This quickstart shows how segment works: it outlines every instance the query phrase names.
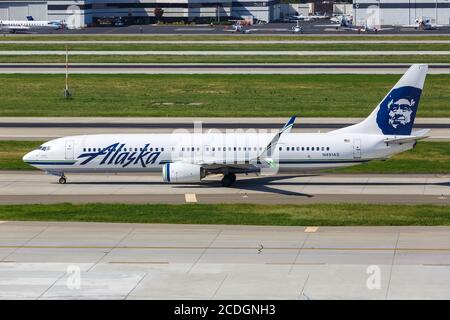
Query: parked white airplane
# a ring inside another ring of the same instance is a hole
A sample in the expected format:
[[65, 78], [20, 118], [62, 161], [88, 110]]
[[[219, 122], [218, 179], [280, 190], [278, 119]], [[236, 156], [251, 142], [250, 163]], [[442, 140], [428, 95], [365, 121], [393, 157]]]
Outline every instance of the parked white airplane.
[[298, 15], [293, 15], [288, 17], [288, 20], [291, 21], [296, 21], [294, 20], [301, 21], [313, 21], [321, 19], [328, 19], [331, 17], [328, 15], [305, 15], [302, 14]]
[[262, 133], [208, 133], [138, 134], [105, 134], [70, 136], [49, 141], [24, 156], [23, 161], [50, 174], [59, 176], [62, 184], [66, 183], [65, 173], [122, 172], [139, 172], [143, 174], [153, 171], [161, 172], [163, 181], [168, 183], [187, 182], [199, 182], [208, 174], [223, 174], [222, 186], [230, 186], [236, 181], [236, 174], [258, 173], [289, 172], [299, 173], [312, 170], [351, 166], [377, 159], [384, 159], [414, 147], [417, 141], [426, 137], [427, 129], [411, 133], [428, 67], [424, 65], [413, 65], [409, 69], [367, 118], [358, 124], [326, 133], [290, 133], [295, 117], [291, 118], [277, 134]]
[[362, 32], [370, 32], [377, 33], [380, 31], [392, 30], [394, 28], [382, 28], [381, 26], [373, 24], [368, 21], [363, 25], [354, 25], [350, 16], [342, 15], [341, 16], [337, 16], [330, 19], [330, 21], [334, 22], [333, 24], [323, 25], [317, 25], [317, 27], [332, 27], [336, 28], [336, 30], [340, 29], [342, 30]]
[[432, 23], [431, 20], [432, 19], [422, 17], [415, 20], [415, 24], [409, 25], [403, 25], [400, 27], [407, 28], [413, 28], [423, 30], [436, 30], [440, 27], [442, 27], [442, 25], [437, 25]]
[[60, 20], [48, 21], [38, 21], [34, 20], [32, 16], [27, 16], [27, 20], [0, 20], [0, 29], [10, 31], [8, 32], [15, 33], [21, 31], [27, 31], [41, 29], [50, 29], [55, 30], [63, 28], [63, 24]]

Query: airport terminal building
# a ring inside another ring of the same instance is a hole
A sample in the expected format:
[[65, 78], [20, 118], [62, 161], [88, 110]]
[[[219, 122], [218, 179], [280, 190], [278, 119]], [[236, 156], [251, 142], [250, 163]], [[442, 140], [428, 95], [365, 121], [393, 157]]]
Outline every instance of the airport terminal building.
[[169, 22], [179, 21], [192, 22], [208, 22], [222, 20], [251, 18], [268, 22], [276, 19], [279, 15], [279, 0], [258, 0], [254, 1], [246, 0], [44, 0], [9, 0], [0, 2], [0, 19], [9, 20], [24, 20], [26, 16], [32, 16], [37, 20], [47, 20], [57, 19], [64, 20], [71, 24], [86, 26], [96, 23], [100, 23], [105, 19], [116, 17], [122, 17], [126, 22], [136, 24], [155, 23], [155, 8], [160, 8], [164, 11], [161, 20]]
[[373, 16], [377, 7], [379, 10], [379, 19], [382, 25], [405, 25], [414, 24], [416, 19], [425, 18], [430, 19], [433, 24], [444, 25], [450, 25], [450, 0], [366, 0], [353, 0], [353, 22], [358, 25], [364, 25], [366, 20], [371, 16]]

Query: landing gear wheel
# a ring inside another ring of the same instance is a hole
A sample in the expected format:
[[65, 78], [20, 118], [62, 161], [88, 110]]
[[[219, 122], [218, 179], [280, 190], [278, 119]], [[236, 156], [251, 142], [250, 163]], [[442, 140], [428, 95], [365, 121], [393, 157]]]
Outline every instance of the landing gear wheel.
[[61, 184], [66, 184], [66, 177], [60, 177], [59, 182]]
[[226, 174], [221, 181], [222, 186], [225, 187], [229, 187], [234, 184], [234, 183], [236, 180], [236, 175], [232, 173], [230, 174]]

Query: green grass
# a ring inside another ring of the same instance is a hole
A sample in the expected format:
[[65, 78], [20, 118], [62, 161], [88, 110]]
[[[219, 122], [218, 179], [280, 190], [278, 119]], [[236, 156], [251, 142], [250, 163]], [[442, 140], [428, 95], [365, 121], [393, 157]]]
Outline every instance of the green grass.
[[[209, 56], [196, 56], [188, 55], [184, 56], [156, 55], [72, 55], [69, 57], [70, 63], [401, 63], [405, 64], [422, 63], [450, 63], [450, 55], [408, 55], [400, 56], [388, 55], [366, 56], [362, 55], [354, 56], [322, 56], [318, 55], [308, 56], [300, 56], [288, 55], [284, 56], [276, 55], [248, 56], [244, 56], [240, 55], [236, 56], [227, 55]], [[65, 63], [65, 56], [61, 55], [0, 55], [0, 63]]]
[[0, 141], [0, 170], [31, 170], [35, 169], [30, 165], [26, 164], [22, 161], [22, 157], [28, 152], [34, 149], [43, 143], [40, 141]]
[[[196, 117], [288, 117], [295, 114], [300, 117], [360, 117], [367, 116], [388, 91], [399, 79], [401, 75], [208, 75], [70, 75], [70, 86], [73, 92], [73, 99], [67, 100], [63, 99], [64, 75], [20, 74], [0, 75], [0, 99], [1, 103], [0, 116], [123, 116], [138, 117], [142, 116], [171, 117], [191, 116]], [[450, 110], [448, 103], [450, 96], [450, 75], [429, 75], [426, 82], [418, 117], [450, 117]]]
[[153, 223], [199, 224], [262, 225], [297, 226], [353, 226], [418, 225], [450, 225], [450, 206], [418, 205], [413, 206], [405, 205], [336, 204], [286, 205], [219, 204], [215, 205], [198, 204], [174, 205], [153, 204], [137, 205], [113, 204], [84, 204], [80, 205], [68, 204], [54, 204], [48, 205], [35, 204], [31, 205], [0, 205], [0, 220], [41, 221], [75, 221], [100, 222]]
[[[387, 173], [410, 174], [450, 174], [450, 142], [419, 142], [415, 148], [406, 152], [397, 155], [386, 161], [375, 161], [348, 168], [332, 170], [327, 172], [344, 173]], [[33, 170], [34, 168], [26, 164], [21, 160], [24, 154], [34, 149], [43, 142], [37, 141], [0, 141], [0, 170]]]
[[[363, 44], [359, 43], [354, 44], [350, 43], [340, 44], [332, 43], [325, 44], [309, 43], [310, 44], [300, 43], [260, 44], [179, 44], [122, 44], [120, 42], [112, 44], [68, 44], [69, 51], [185, 51], [189, 50], [198, 51], [413, 51], [446, 51], [450, 50], [450, 44], [446, 43], [431, 44], [423, 43], [402, 44], [367, 43]], [[0, 42], [0, 51], [7, 50], [23, 50], [27, 51], [34, 50], [40, 51], [65, 50], [65, 44], [32, 44], [28, 43], [12, 44], [5, 44]]]

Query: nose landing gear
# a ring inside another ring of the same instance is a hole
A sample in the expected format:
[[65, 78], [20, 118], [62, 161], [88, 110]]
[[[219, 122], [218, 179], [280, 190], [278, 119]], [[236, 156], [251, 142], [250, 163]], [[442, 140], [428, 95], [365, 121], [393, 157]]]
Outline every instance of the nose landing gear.
[[226, 173], [221, 181], [222, 186], [225, 187], [229, 187], [235, 183], [236, 179], [236, 175], [233, 173], [228, 173], [227, 175]]

